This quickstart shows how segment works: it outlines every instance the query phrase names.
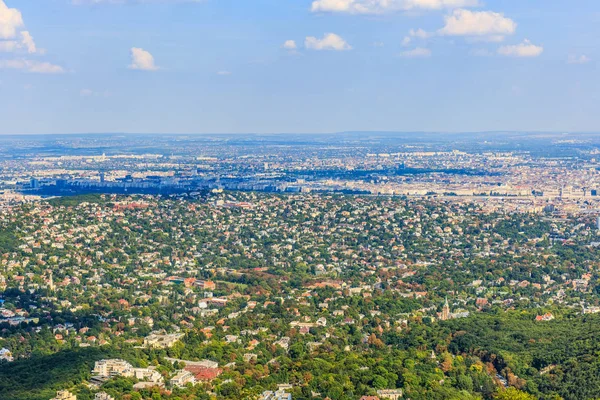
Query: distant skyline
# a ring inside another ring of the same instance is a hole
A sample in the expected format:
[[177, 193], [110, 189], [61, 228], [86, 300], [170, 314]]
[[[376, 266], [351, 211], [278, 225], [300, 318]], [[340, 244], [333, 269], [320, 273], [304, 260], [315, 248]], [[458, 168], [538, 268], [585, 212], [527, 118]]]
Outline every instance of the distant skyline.
[[351, 131], [426, 131], [449, 132], [514, 131], [600, 132], [600, 80], [598, 76], [600, 4], [596, 1], [533, 0], [526, 2], [507, 0], [165, 0], [0, 0], [0, 134], [89, 133], [321, 133]]

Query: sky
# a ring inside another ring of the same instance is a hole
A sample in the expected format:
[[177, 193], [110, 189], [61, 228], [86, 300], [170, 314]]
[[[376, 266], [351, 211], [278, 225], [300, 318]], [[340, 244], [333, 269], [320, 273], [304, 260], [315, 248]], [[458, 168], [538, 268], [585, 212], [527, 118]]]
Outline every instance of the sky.
[[0, 0], [0, 134], [91, 133], [322, 133], [346, 131], [458, 132], [479, 131], [521, 131], [600, 132], [600, 77], [598, 67], [600, 56], [600, 2], [596, 0]]

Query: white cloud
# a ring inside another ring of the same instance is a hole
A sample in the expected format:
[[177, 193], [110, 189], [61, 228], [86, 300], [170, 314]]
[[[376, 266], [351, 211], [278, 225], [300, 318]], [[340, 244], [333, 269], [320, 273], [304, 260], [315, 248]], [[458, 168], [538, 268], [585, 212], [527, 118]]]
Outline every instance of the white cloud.
[[21, 42], [25, 47], [27, 49], [28, 53], [32, 54], [37, 52], [37, 48], [32, 36], [31, 35], [28, 31], [22, 31], [21, 34]]
[[488, 11], [473, 11], [462, 9], [453, 11], [453, 13], [445, 17], [445, 26], [437, 32], [441, 35], [454, 36], [487, 36], [496, 37], [514, 34], [518, 25], [512, 20], [499, 13]]
[[435, 36], [435, 33], [428, 32], [422, 29], [416, 29], [418, 30], [411, 29], [408, 35], [403, 38], [402, 45], [406, 47], [407, 46], [408, 46], [412, 43], [413, 39], [414, 38], [423, 39], [427, 39], [431, 37]]
[[0, 41], [0, 52], [13, 52], [19, 49], [20, 43], [16, 41], [12, 40], [10, 41]]
[[224, 76], [228, 76], [232, 74], [230, 71], [222, 70], [223, 71], [219, 71], [218, 70], [217, 75]]
[[516, 22], [500, 13], [489, 11], [472, 11], [464, 9], [457, 9], [444, 17], [445, 23], [443, 27], [434, 32], [428, 32], [422, 29], [411, 29], [408, 35], [404, 37], [402, 44], [406, 46], [410, 45], [415, 38], [422, 39], [426, 39], [436, 36], [460, 36], [465, 37], [467, 42], [474, 43], [485, 42], [496, 43], [504, 41], [505, 36], [514, 34], [516, 30], [517, 26]]
[[293, 50], [297, 49], [297, 45], [295, 41], [293, 40], [286, 40], [282, 46], [282, 48], [286, 49], [287, 50]]
[[[21, 29], [25, 26], [21, 12], [17, 9], [8, 7], [3, 0], [0, 0], [0, 39], [5, 39], [0, 41], [0, 52], [17, 52], [23, 50], [30, 54], [38, 53], [43, 54], [43, 50], [38, 49], [32, 36], [29, 31]], [[61, 66], [46, 62], [24, 59], [10, 59], [8, 60], [0, 60], [0, 69], [9, 69], [20, 70], [32, 73], [49, 74], [58, 74], [66, 72]]]
[[542, 54], [544, 50], [542, 46], [536, 46], [526, 39], [521, 44], [515, 45], [509, 45], [503, 46], [498, 49], [498, 54], [505, 56], [518, 57], [536, 57]]
[[155, 64], [154, 58], [152, 54], [141, 48], [137, 48], [135, 47], [130, 49], [131, 55], [131, 63], [129, 66], [130, 69], [138, 70], [151, 71], [155, 71], [159, 69]]
[[433, 36], [433, 34], [422, 29], [416, 29], [418, 30], [411, 29], [409, 32], [409, 36], [418, 38], [422, 39], [426, 39], [432, 36]]
[[18, 29], [24, 25], [23, 19], [21, 13], [18, 9], [8, 7], [3, 0], [0, 0], [0, 38], [5, 39], [10, 39], [14, 38], [17, 34]]
[[493, 35], [489, 36], [478, 36], [466, 38], [469, 43], [479, 43], [483, 42], [492, 43], [499, 43], [504, 41], [505, 37], [501, 35]]
[[479, 0], [316, 0], [312, 2], [311, 12], [327, 12], [357, 14], [380, 14], [388, 12], [418, 10], [435, 10], [479, 6]]
[[30, 54], [38, 53], [38, 50], [31, 34], [27, 31], [20, 31], [20, 41], [14, 40], [10, 40], [0, 41], [0, 52], [15, 52], [21, 50], [26, 50]]
[[13, 59], [11, 60], [0, 60], [0, 69], [13, 69], [26, 71], [31, 73], [50, 74], [60, 74], [66, 71], [60, 66], [56, 65], [46, 62], [42, 62], [33, 60], [19, 59]]
[[577, 55], [571, 54], [573, 55], [569, 55], [568, 60], [567, 59], [568, 64], [585, 64], [591, 61], [591, 60], [588, 56], [584, 55]]
[[32, 36], [28, 31], [20, 30], [24, 25], [24, 23], [21, 12], [17, 9], [8, 7], [3, 0], [0, 0], [0, 39], [6, 39], [1, 41], [0, 42], [0, 52], [14, 52], [24, 48], [28, 53], [32, 54], [38, 51]]
[[352, 48], [343, 38], [333, 33], [326, 33], [322, 39], [318, 39], [315, 37], [306, 37], [305, 42], [305, 46], [307, 49], [320, 50], [331, 50], [340, 51], [351, 50]]
[[400, 56], [406, 58], [426, 58], [431, 56], [432, 54], [431, 50], [426, 48], [418, 47], [413, 49], [405, 51], [400, 53]]

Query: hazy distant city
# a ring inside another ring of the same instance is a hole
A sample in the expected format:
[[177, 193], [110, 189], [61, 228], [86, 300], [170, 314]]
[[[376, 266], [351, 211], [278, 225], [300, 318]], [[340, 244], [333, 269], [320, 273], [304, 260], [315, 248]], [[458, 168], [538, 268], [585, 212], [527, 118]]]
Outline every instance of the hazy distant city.
[[324, 135], [209, 135], [187, 136], [144, 135], [24, 136], [2, 137], [0, 190], [3, 203], [47, 197], [93, 193], [116, 194], [158, 194], [170, 196], [197, 196], [208, 191], [255, 191], [279, 193], [329, 193], [440, 198], [457, 202], [472, 201], [494, 208], [535, 211], [550, 207], [564, 211], [594, 211], [600, 188], [600, 138], [592, 134], [530, 133], [432, 134], [372, 133], [365, 132]]

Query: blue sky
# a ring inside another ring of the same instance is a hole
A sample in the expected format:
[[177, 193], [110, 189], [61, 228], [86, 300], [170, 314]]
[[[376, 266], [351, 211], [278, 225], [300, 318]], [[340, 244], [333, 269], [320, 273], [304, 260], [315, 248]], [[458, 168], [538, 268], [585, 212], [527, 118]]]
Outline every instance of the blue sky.
[[87, 0], [0, 0], [0, 133], [76, 133], [99, 132], [175, 133], [266, 132], [331, 132], [351, 130], [424, 131], [541, 130], [562, 131], [600, 131], [600, 79], [598, 67], [600, 36], [600, 3], [596, 0]]

